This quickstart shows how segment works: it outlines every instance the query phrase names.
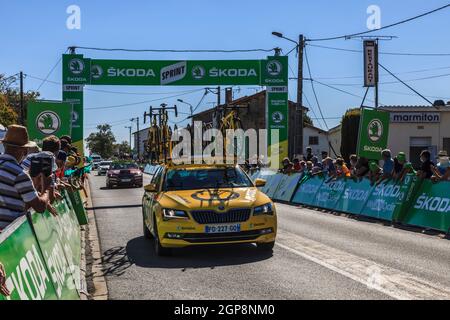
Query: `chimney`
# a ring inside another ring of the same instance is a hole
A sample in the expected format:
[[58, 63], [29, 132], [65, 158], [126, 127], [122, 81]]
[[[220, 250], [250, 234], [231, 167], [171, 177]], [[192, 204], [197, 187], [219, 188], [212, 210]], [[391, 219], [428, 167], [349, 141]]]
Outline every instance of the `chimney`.
[[231, 103], [233, 99], [233, 94], [232, 89], [230, 86], [229, 88], [225, 88], [225, 104], [227, 104]]

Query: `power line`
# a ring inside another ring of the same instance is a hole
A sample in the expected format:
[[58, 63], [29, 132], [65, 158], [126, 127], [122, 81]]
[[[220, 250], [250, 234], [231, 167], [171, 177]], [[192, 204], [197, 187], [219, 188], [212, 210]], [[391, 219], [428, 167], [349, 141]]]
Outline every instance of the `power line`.
[[[434, 75], [430, 76], [417, 78], [404, 80], [404, 82], [410, 82], [426, 80], [438, 78], [446, 77], [450, 76], [450, 72], [445, 74]], [[356, 83], [332, 83], [332, 85], [341, 86], [359, 86], [362, 84]], [[383, 82], [379, 82], [379, 84], [394, 84], [402, 82], [403, 81], [387, 81]]]
[[377, 29], [370, 30], [351, 34], [332, 37], [322, 38], [310, 39], [306, 39], [306, 41], [326, 41], [340, 39], [347, 39], [352, 37], [366, 34], [386, 29], [415, 20], [420, 18], [450, 7], [450, 3], [440, 7], [413, 17], [390, 24]]
[[275, 48], [269, 49], [255, 48], [257, 49], [232, 49], [228, 50], [224, 49], [138, 49], [116, 48], [102, 48], [92, 47], [74, 46], [68, 48], [73, 49], [79, 49], [101, 51], [114, 51], [137, 52], [164, 52], [169, 53], [167, 52], [178, 53], [223, 53], [244, 52], [271, 52], [275, 50]]
[[148, 100], [144, 101], [131, 103], [116, 105], [109, 106], [97, 107], [85, 108], [85, 110], [98, 110], [107, 109], [118, 108], [135, 105], [143, 104], [173, 98], [185, 95], [204, 90], [205, 89], [198, 89], [194, 90], [190, 91], [192, 92], [168, 96], [155, 99]]
[[433, 106], [434, 104], [429, 100], [421, 94], [416, 90], [407, 84], [390, 71], [382, 65], [379, 62], [378, 64], [379, 66], [386, 71], [392, 76], [407, 87], [412, 91], [414, 92], [423, 99], [429, 103]]
[[[450, 53], [412, 53], [392, 52], [386, 52], [380, 51], [379, 54], [387, 55], [404, 56], [450, 56]], [[364, 52], [362, 50], [354, 49], [343, 48], [327, 46], [310, 44], [306, 44], [312, 47], [314, 47], [332, 50], [356, 53], [360, 53]]]
[[[61, 62], [62, 58], [62, 56], [61, 56], [56, 63], [51, 69], [46, 76], [42, 81], [41, 83], [36, 90], [37, 91], [39, 91], [42, 86], [47, 80], [49, 77], [53, 72], [59, 64]], [[67, 50], [66, 51], [67, 53]]]

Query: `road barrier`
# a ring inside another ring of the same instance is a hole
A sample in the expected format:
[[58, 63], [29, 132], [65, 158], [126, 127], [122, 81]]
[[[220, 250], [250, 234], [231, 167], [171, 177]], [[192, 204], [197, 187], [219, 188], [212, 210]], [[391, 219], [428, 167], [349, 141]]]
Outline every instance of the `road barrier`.
[[42, 214], [32, 212], [18, 219], [4, 230], [0, 235], [0, 261], [4, 266], [7, 277], [6, 282], [11, 294], [8, 298], [0, 295], [0, 300], [9, 300], [80, 299], [80, 279], [81, 243], [79, 223], [74, 208], [66, 191], [62, 191], [63, 199], [55, 201], [54, 206], [59, 215], [55, 217], [47, 211]]
[[69, 191], [67, 192], [70, 199], [70, 203], [73, 205], [73, 209], [80, 225], [84, 225], [88, 224], [88, 217], [79, 190], [72, 190], [74, 191]]
[[412, 174], [406, 175], [402, 182], [386, 180], [374, 185], [366, 178], [357, 180], [345, 178], [339, 179], [331, 179], [319, 175], [311, 176], [302, 176], [298, 173], [291, 175], [264, 171], [264, 173], [254, 173], [251, 177], [252, 179], [261, 178], [266, 179], [266, 185], [260, 189], [273, 199], [308, 206], [369, 217], [399, 223], [433, 229], [445, 232], [450, 232], [450, 182], [444, 182], [434, 183], [429, 180], [423, 180]]

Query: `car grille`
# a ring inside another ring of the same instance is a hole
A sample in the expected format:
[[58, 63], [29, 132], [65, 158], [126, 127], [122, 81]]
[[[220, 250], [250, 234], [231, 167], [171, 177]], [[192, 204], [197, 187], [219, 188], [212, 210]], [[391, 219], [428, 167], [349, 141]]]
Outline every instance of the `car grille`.
[[250, 218], [251, 210], [249, 209], [231, 209], [226, 212], [218, 212], [211, 210], [199, 210], [191, 211], [192, 218], [198, 223], [201, 224], [229, 223], [238, 222], [242, 222], [246, 221]]

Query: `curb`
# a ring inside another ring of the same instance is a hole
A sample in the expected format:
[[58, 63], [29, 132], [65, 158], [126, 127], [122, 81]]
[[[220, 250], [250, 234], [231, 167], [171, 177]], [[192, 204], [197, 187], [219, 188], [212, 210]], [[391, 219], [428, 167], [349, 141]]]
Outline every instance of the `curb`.
[[[108, 291], [106, 281], [103, 272], [102, 260], [99, 239], [94, 210], [90, 210], [88, 213], [88, 233], [86, 238], [85, 236], [85, 241], [88, 245], [86, 248], [88, 259], [86, 265], [90, 268], [89, 273], [87, 273], [89, 294], [90, 299], [95, 300], [108, 300]], [[89, 196], [86, 201], [88, 206], [92, 208], [93, 206], [92, 201], [92, 197], [89, 178], [88, 177], [87, 190]]]

